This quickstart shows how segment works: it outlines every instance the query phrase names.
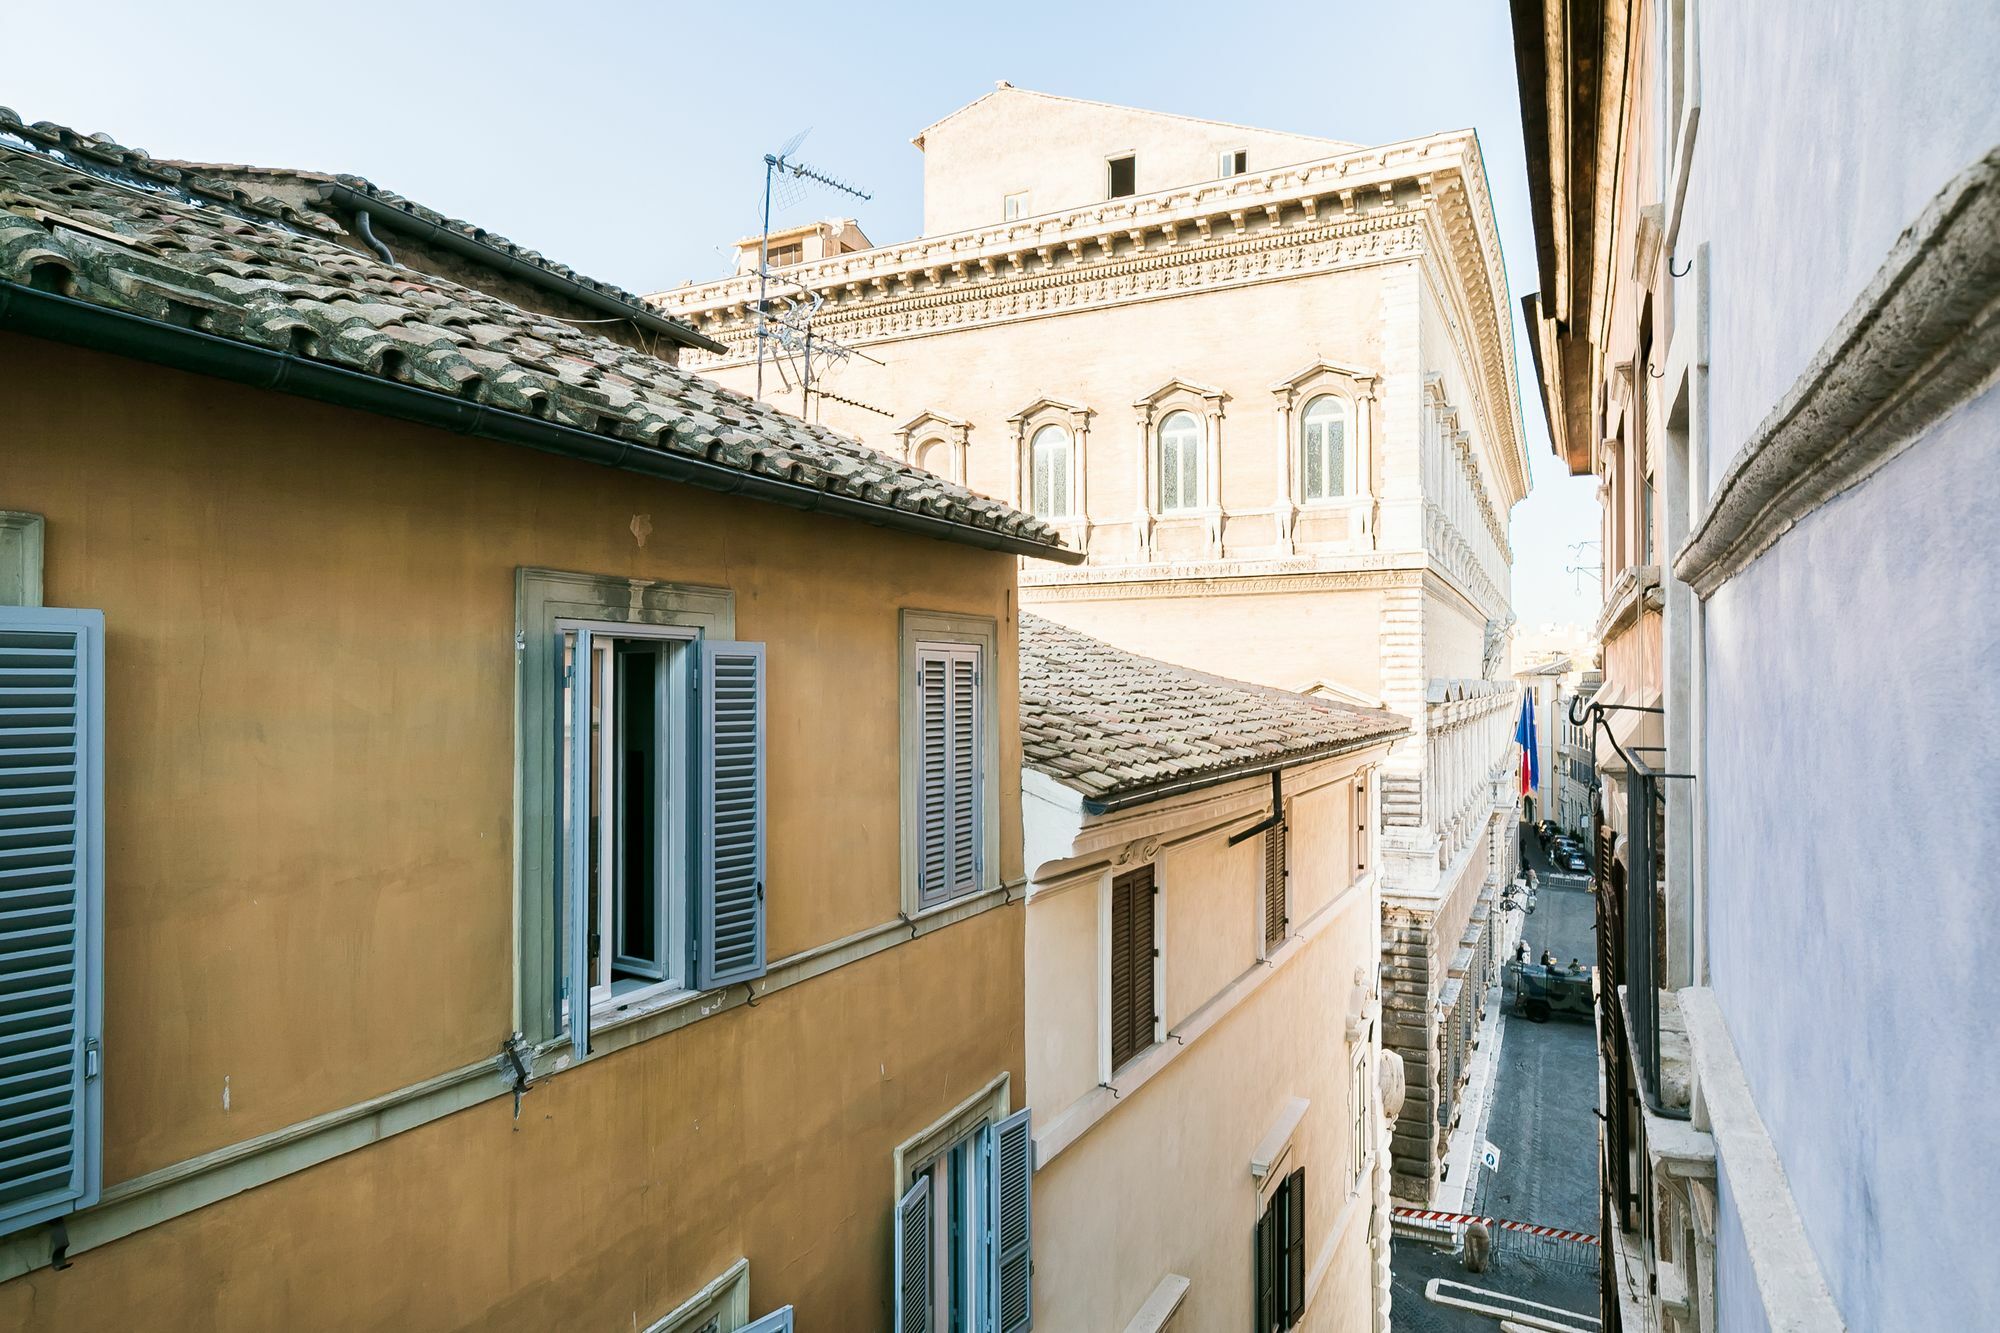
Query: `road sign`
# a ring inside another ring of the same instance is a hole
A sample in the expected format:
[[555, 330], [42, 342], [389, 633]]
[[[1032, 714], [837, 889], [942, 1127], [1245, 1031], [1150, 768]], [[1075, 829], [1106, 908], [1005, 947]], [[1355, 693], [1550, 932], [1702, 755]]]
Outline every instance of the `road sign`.
[[1500, 1149], [1489, 1140], [1483, 1142], [1480, 1158], [1481, 1162], [1489, 1170], [1496, 1171], [1500, 1168], [1501, 1156]]

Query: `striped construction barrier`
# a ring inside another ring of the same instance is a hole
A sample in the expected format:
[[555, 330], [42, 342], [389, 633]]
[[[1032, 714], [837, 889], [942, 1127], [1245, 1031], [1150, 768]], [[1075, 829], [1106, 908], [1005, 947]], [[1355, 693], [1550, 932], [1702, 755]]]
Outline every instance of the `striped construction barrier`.
[[1392, 1207], [1392, 1217], [1413, 1221], [1462, 1225], [1476, 1222], [1484, 1224], [1491, 1230], [1507, 1230], [1549, 1239], [1597, 1245], [1600, 1239], [1593, 1234], [1508, 1220], [1468, 1214], [1400, 1207]]

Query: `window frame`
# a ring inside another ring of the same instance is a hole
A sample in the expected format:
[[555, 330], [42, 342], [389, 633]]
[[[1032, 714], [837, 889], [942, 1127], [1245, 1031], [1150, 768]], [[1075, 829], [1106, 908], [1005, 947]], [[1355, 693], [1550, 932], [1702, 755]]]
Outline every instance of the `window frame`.
[[[1207, 429], [1204, 415], [1184, 406], [1173, 406], [1161, 414], [1153, 428], [1154, 496], [1155, 511], [1163, 518], [1183, 517], [1200, 513], [1209, 508], [1205, 458]], [[1166, 437], [1169, 424], [1183, 416], [1193, 425], [1186, 442], [1193, 461], [1192, 497], [1182, 496], [1180, 502], [1171, 507], [1166, 504]]]
[[1372, 1094], [1369, 1085], [1370, 1056], [1373, 1048], [1369, 1042], [1357, 1042], [1350, 1064], [1350, 1114], [1351, 1118], [1349, 1186], [1350, 1196], [1362, 1191], [1373, 1140]]
[[[1001, 887], [999, 685], [1001, 667], [998, 621], [990, 617], [904, 608], [899, 615], [898, 689], [901, 807], [901, 896], [903, 916], [911, 920], [948, 909]], [[972, 888], [924, 901], [921, 882], [922, 702], [918, 679], [922, 647], [929, 645], [979, 648], [979, 759], [976, 771], [979, 795], [976, 805], [977, 878]]]
[[1026, 190], [1019, 190], [1003, 194], [1002, 222], [1016, 221], [1029, 216], [1029, 202], [1030, 192]]
[[[563, 645], [558, 622], [590, 625], [607, 634], [641, 636], [648, 627], [693, 631], [693, 640], [735, 640], [735, 594], [726, 588], [520, 566], [516, 572], [516, 825], [519, 841], [516, 859], [515, 902], [518, 923], [514, 1021], [516, 1029], [534, 1044], [567, 1038], [561, 991], [563, 837], [561, 823], [563, 740], [559, 703]], [[658, 1004], [638, 1006], [628, 999], [610, 1020], [600, 1021], [593, 1003], [592, 1032], [643, 1016]]]
[[[1354, 405], [1347, 395], [1329, 387], [1307, 394], [1297, 415], [1295, 449], [1300, 504], [1302, 508], [1336, 505], [1353, 500], [1357, 495], [1358, 470], [1355, 465], [1354, 439], [1357, 416]], [[1318, 496], [1311, 495], [1308, 483], [1309, 463], [1307, 434], [1313, 409], [1321, 403], [1330, 403], [1336, 408], [1342, 431], [1340, 450], [1342, 486], [1338, 491]]]
[[1238, 176], [1249, 174], [1247, 146], [1218, 149], [1218, 179], [1231, 179]]
[[749, 1322], [749, 1263], [746, 1257], [739, 1257], [725, 1270], [668, 1313], [645, 1328], [644, 1333], [699, 1333], [713, 1320], [718, 1333], [733, 1333]]
[[[1066, 422], [1046, 421], [1034, 428], [1027, 441], [1027, 459], [1029, 511], [1037, 517], [1052, 521], [1066, 521], [1076, 517], [1075, 509], [1076, 433]], [[1064, 504], [1059, 511], [1052, 507], [1044, 509], [1039, 491], [1041, 472], [1037, 464], [1036, 453], [1042, 441], [1053, 433], [1060, 435], [1063, 452], [1060, 473], [1051, 470], [1052, 479], [1059, 475]]]
[[[1118, 1074], [1142, 1059], [1163, 1041], [1165, 1016], [1164, 887], [1161, 862], [1157, 857], [1107, 870], [1100, 880], [1100, 990], [1102, 1019], [1098, 1025], [1101, 1082], [1110, 1083]], [[1150, 958], [1152, 1018], [1148, 1040], [1131, 1049], [1121, 1061], [1116, 1031], [1118, 1024], [1112, 958], [1118, 922], [1117, 902], [1118, 880], [1143, 872], [1149, 873], [1152, 897]]]
[[[1137, 197], [1139, 193], [1136, 172], [1136, 150], [1129, 150], [1109, 155], [1104, 158], [1106, 171], [1105, 180], [1105, 197], [1107, 201], [1116, 199]], [[1116, 192], [1116, 167], [1122, 163], [1131, 163], [1131, 188], [1123, 194]]]

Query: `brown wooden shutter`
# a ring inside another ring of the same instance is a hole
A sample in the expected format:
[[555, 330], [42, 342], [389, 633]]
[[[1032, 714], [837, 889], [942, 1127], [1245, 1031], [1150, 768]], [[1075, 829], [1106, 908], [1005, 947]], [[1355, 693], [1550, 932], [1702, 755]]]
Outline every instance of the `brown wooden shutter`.
[[1305, 1299], [1306, 1271], [1305, 1226], [1306, 1193], [1304, 1168], [1299, 1168], [1292, 1173], [1285, 1185], [1285, 1231], [1283, 1239], [1284, 1253], [1285, 1327], [1296, 1326], [1302, 1316]]
[[1264, 902], [1265, 928], [1265, 950], [1267, 955], [1281, 946], [1286, 937], [1288, 921], [1287, 873], [1288, 867], [1287, 826], [1280, 822], [1265, 833]]
[[1112, 886], [1111, 936], [1111, 1001], [1110, 1010], [1111, 1064], [1114, 1072], [1153, 1043], [1157, 1017], [1154, 986], [1155, 886], [1153, 869], [1149, 864], [1114, 878]]

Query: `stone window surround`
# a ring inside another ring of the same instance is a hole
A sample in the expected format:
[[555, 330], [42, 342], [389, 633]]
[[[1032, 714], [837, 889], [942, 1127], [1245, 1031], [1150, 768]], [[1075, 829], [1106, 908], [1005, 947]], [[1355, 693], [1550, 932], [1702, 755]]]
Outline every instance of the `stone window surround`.
[[970, 423], [934, 410], [926, 410], [894, 430], [904, 459], [913, 465], [921, 466], [919, 459], [926, 447], [934, 443], [943, 443], [951, 453], [952, 469], [946, 479], [963, 485], [968, 483], [969, 441]]
[[[1222, 428], [1228, 392], [1175, 377], [1133, 402], [1137, 435], [1137, 487], [1138, 508], [1134, 522], [1136, 543], [1141, 558], [1149, 562], [1158, 559], [1156, 534], [1161, 526], [1202, 524], [1209, 559], [1221, 555], [1223, 513], [1219, 491]], [[1201, 426], [1198, 480], [1202, 500], [1194, 509], [1165, 514], [1159, 510], [1157, 490], [1159, 425], [1175, 411], [1189, 411]]]
[[1045, 426], [1056, 425], [1067, 429], [1071, 438], [1070, 515], [1043, 517], [1060, 531], [1065, 541], [1087, 551], [1091, 525], [1088, 517], [1087, 456], [1092, 409], [1071, 401], [1043, 396], [1006, 419], [1013, 434], [1014, 455], [1012, 501], [1016, 508], [1031, 513], [1033, 472], [1030, 452], [1034, 435]]
[[[1320, 359], [1272, 386], [1279, 439], [1276, 454], [1279, 472], [1275, 511], [1280, 549], [1286, 554], [1296, 553], [1296, 518], [1305, 507], [1318, 511], [1346, 508], [1354, 512], [1367, 545], [1373, 545], [1374, 509], [1372, 461], [1376, 373], [1368, 370]], [[1304, 406], [1321, 395], [1332, 395], [1347, 403], [1351, 428], [1350, 448], [1353, 476], [1345, 496], [1308, 503], [1300, 498], [1303, 490], [1303, 463], [1299, 426]]]

